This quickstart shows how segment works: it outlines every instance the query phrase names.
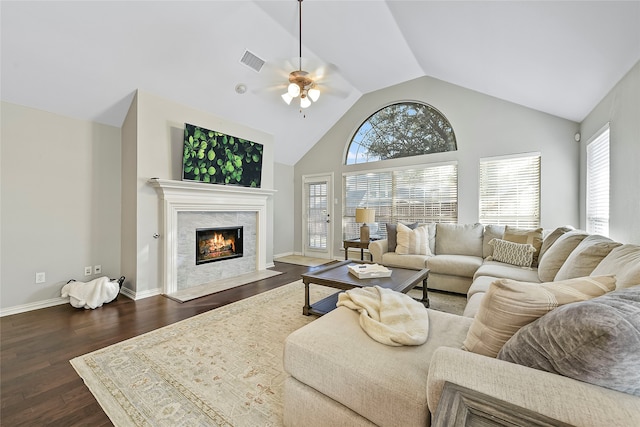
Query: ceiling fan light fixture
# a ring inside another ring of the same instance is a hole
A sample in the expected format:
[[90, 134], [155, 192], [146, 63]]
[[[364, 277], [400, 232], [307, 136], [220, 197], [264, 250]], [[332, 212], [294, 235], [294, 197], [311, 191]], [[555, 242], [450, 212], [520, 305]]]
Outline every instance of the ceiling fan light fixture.
[[294, 97], [293, 97], [287, 92], [281, 95], [281, 96], [283, 100], [288, 104], [286, 105], [290, 105], [290, 104]]
[[320, 93], [320, 91], [316, 88], [315, 87], [308, 90], [308, 95], [310, 99], [314, 102], [315, 102], [319, 99]]
[[293, 82], [288, 85], [287, 92], [292, 98], [294, 98], [300, 95], [301, 90], [299, 85]]
[[302, 108], [306, 108], [310, 106], [311, 104], [311, 102], [307, 96], [303, 96], [300, 100], [300, 107]]

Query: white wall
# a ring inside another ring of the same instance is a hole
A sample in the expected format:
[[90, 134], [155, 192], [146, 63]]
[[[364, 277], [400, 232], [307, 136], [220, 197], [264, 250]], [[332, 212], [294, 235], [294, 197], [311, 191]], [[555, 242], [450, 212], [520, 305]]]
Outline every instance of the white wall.
[[[577, 225], [579, 221], [578, 200], [579, 178], [579, 146], [573, 139], [579, 127], [577, 123], [543, 113], [428, 77], [427, 76], [364, 95], [295, 166], [294, 182], [295, 186], [295, 249], [301, 251], [301, 175], [335, 171], [334, 194], [340, 200], [333, 213], [337, 217], [342, 215], [342, 176], [343, 172], [375, 168], [384, 168], [458, 160], [459, 223], [478, 222], [479, 159], [483, 157], [532, 152], [540, 152], [542, 156], [541, 189], [541, 226], [548, 228], [566, 224]], [[448, 117], [456, 135], [458, 148], [456, 152], [441, 153], [360, 165], [344, 166], [345, 150], [353, 134], [364, 120], [381, 108], [392, 103], [406, 100], [417, 100], [431, 105]], [[342, 221], [335, 221], [333, 226], [334, 246], [334, 255], [339, 256], [342, 245]]]
[[[189, 123], [264, 144], [262, 179], [261, 188], [274, 189], [274, 150], [273, 137], [269, 134], [234, 123], [193, 108], [143, 92], [138, 91], [135, 102], [137, 103], [135, 141], [130, 140], [134, 131], [123, 140], [123, 144], [135, 144], [137, 160], [136, 165], [136, 188], [137, 196], [136, 211], [128, 214], [135, 215], [136, 231], [123, 244], [130, 248], [135, 247], [136, 266], [135, 277], [127, 286], [135, 292], [136, 298], [159, 292], [162, 286], [161, 239], [152, 238], [155, 233], [161, 234], [162, 228], [159, 199], [155, 190], [146, 182], [152, 177], [164, 179], [181, 180], [182, 154], [184, 135], [184, 124]], [[268, 202], [267, 260], [273, 259], [273, 201]]]
[[[60, 303], [60, 289], [71, 278], [84, 281], [98, 276], [84, 277], [84, 267], [100, 264], [104, 275], [117, 278], [120, 274], [120, 132], [119, 128], [69, 118], [13, 104], [2, 102], [1, 123], [1, 181], [2, 209], [1, 218], [2, 272], [0, 288], [3, 314]], [[46, 283], [35, 284], [35, 272], [45, 272]]]
[[586, 145], [590, 138], [609, 121], [610, 125], [610, 238], [622, 242], [640, 244], [640, 62], [638, 62], [592, 111], [581, 124], [581, 185], [580, 198], [581, 226], [586, 228], [586, 199], [585, 195], [586, 167]]
[[273, 250], [274, 256], [292, 254], [294, 250], [294, 166], [276, 163], [275, 164], [274, 188], [279, 191], [274, 196], [274, 246]]

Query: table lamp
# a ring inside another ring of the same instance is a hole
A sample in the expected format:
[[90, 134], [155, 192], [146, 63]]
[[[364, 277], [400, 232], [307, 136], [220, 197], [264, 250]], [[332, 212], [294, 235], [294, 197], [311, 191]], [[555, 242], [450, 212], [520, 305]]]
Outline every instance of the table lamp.
[[362, 223], [360, 230], [360, 242], [366, 242], [370, 240], [370, 231], [367, 223], [371, 223], [375, 222], [375, 210], [370, 208], [356, 208], [355, 217], [355, 221], [358, 223]]

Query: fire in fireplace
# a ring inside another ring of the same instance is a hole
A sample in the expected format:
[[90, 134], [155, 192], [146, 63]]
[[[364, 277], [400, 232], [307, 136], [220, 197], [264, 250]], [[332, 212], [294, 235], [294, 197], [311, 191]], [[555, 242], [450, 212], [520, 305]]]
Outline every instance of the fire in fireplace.
[[224, 260], [243, 256], [243, 226], [237, 226], [235, 227], [225, 227], [196, 229], [196, 265], [211, 262]]

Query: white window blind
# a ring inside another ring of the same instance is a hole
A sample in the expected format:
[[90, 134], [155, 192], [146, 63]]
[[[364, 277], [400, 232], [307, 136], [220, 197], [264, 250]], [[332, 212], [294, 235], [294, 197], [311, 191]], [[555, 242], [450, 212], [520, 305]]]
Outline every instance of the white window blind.
[[524, 228], [535, 228], [539, 226], [540, 220], [540, 170], [541, 158], [539, 153], [495, 158], [485, 158], [480, 160], [479, 221], [484, 224], [509, 225]]
[[587, 146], [586, 203], [586, 232], [608, 236], [609, 232], [609, 201], [610, 179], [609, 136], [609, 128], [607, 125]]
[[385, 223], [412, 222], [429, 223], [427, 222], [456, 223], [458, 214], [457, 164], [451, 163], [421, 168], [375, 171], [363, 173], [345, 174], [343, 178], [343, 239], [358, 238], [360, 224], [355, 223], [355, 209], [359, 207], [375, 208], [376, 223], [370, 226], [372, 235], [386, 238], [386, 230]]

